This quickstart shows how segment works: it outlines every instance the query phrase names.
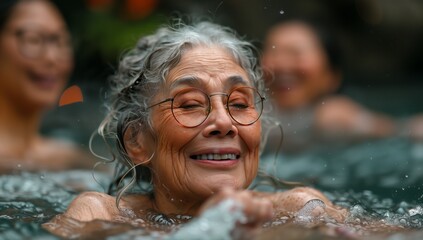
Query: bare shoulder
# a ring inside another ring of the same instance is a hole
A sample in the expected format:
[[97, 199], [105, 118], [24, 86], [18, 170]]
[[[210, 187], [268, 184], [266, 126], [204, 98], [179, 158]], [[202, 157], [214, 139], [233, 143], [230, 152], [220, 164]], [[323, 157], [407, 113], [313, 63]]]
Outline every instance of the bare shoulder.
[[341, 120], [345, 121], [344, 118], [352, 116], [356, 116], [366, 111], [362, 106], [351, 99], [345, 96], [333, 96], [325, 99], [323, 103], [316, 106], [316, 120], [320, 120], [324, 122], [337, 121]]
[[119, 215], [119, 211], [115, 203], [115, 197], [103, 193], [95, 192], [84, 192], [76, 197], [71, 203], [68, 208], [64, 215], [81, 221], [90, 221], [95, 219], [106, 220], [111, 220], [118, 215]]
[[316, 107], [315, 116], [315, 123], [318, 128], [319, 129], [326, 133], [338, 133], [342, 136], [365, 137], [365, 138], [374, 137], [383, 137], [390, 136], [395, 131], [395, 124], [392, 118], [384, 114], [373, 111], [345, 96], [335, 96], [326, 99], [324, 103]]
[[[36, 152], [38, 156], [43, 156], [41, 161], [45, 162], [46, 167], [53, 170], [57, 170], [78, 168], [82, 168], [89, 169], [93, 167], [96, 162], [93, 156], [87, 152], [70, 142], [59, 140], [44, 138], [41, 142]], [[55, 159], [55, 161], [51, 161], [51, 159]]]

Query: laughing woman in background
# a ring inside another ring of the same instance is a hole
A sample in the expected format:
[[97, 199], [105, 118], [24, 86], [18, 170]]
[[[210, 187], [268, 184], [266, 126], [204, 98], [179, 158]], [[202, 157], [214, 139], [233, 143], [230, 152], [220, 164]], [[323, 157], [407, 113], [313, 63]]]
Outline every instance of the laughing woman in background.
[[31, 171], [44, 170], [60, 170], [72, 168], [88, 168], [93, 166], [93, 162], [81, 151], [71, 144], [61, 141], [45, 138], [39, 132], [40, 123], [44, 112], [55, 105], [68, 80], [73, 67], [73, 50], [71, 46], [69, 33], [63, 18], [57, 8], [50, 2], [46, 0], [2, 0], [0, 4], [0, 173], [5, 173], [17, 170]]

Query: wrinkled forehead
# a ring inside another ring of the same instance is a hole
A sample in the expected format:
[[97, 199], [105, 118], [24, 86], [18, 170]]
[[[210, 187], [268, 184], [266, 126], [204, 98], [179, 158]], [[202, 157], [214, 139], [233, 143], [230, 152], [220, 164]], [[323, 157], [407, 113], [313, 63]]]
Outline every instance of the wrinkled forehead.
[[191, 87], [204, 88], [208, 90], [207, 88], [224, 90], [230, 88], [234, 85], [240, 85], [251, 86], [252, 84], [246, 71], [242, 67], [241, 65], [230, 51], [222, 47], [211, 45], [213, 46], [198, 45], [184, 50], [180, 60], [174, 67], [170, 69], [166, 77], [166, 88], [171, 89], [187, 86]]

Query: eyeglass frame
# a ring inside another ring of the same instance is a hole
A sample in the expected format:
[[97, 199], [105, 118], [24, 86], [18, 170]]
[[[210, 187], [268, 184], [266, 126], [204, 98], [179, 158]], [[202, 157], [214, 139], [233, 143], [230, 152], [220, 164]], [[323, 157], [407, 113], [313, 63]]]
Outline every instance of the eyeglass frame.
[[232, 93], [241, 88], [248, 88], [253, 90], [257, 93], [260, 98], [261, 110], [258, 115], [257, 119], [251, 122], [252, 123], [245, 124], [238, 121], [233, 117], [229, 109], [229, 101], [226, 102], [226, 107], [225, 107], [231, 119], [242, 126], [248, 126], [253, 124], [259, 120], [263, 112], [263, 108], [264, 108], [263, 104], [267, 97], [263, 97], [256, 88], [251, 87], [247, 86], [241, 86], [243, 87], [238, 87], [234, 89], [228, 94], [229, 93], [218, 92], [210, 94], [208, 94], [202, 90], [198, 88], [191, 88], [191, 89], [200, 91], [201, 92], [207, 97], [209, 105], [207, 110], [207, 114], [205, 118], [198, 124], [194, 126], [187, 126], [179, 121], [177, 117], [175, 115], [173, 109], [174, 109], [173, 105], [175, 97], [176, 96], [181, 92], [185, 90], [182, 90], [176, 93], [173, 97], [165, 99], [157, 103], [150, 105], [150, 106], [146, 108], [149, 109], [159, 105], [166, 102], [171, 101], [171, 111], [174, 118], [179, 124], [185, 127], [190, 128], [194, 128], [199, 126], [205, 122], [209, 116], [212, 111], [211, 98], [212, 96], [216, 96], [220, 95], [222, 96], [226, 96], [228, 100]]
[[[15, 30], [12, 30], [12, 34], [17, 37], [18, 43], [18, 49], [21, 55], [29, 59], [37, 59], [41, 58], [42, 54], [45, 53], [46, 48], [47, 44], [50, 45], [54, 45], [56, 48], [56, 55], [61, 59], [70, 59], [73, 55], [73, 50], [72, 41], [70, 37], [66, 35], [67, 41], [65, 48], [60, 46], [58, 39], [61, 38], [60, 34], [48, 35], [39, 31], [35, 31], [24, 28], [20, 28]], [[24, 39], [24, 34], [27, 32], [35, 33], [41, 40], [41, 43], [38, 50], [35, 55], [33, 55], [26, 53], [23, 45], [27, 44]], [[62, 54], [66, 52], [62, 50], [66, 48], [69, 50], [67, 54]]]

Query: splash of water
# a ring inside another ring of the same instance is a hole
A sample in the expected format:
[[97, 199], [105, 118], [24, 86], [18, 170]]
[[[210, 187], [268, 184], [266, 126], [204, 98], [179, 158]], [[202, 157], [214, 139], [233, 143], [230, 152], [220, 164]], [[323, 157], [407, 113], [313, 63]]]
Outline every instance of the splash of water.
[[144, 232], [138, 229], [119, 235], [107, 238], [111, 240], [130, 239], [151, 240], [159, 238], [165, 240], [184, 240], [205, 239], [205, 235], [207, 239], [231, 240], [234, 237], [230, 235], [234, 229], [237, 222], [242, 222], [246, 221], [246, 218], [242, 211], [243, 206], [232, 199], [228, 199], [223, 201], [214, 207], [207, 210], [199, 217], [194, 219], [188, 223], [179, 228], [176, 228], [171, 234], [167, 235], [157, 232], [151, 232], [149, 236], [142, 235]]
[[296, 214], [295, 218], [295, 222], [298, 223], [302, 224], [311, 223], [315, 218], [313, 214], [313, 211], [319, 207], [323, 209], [327, 208], [326, 207], [326, 205], [322, 200], [318, 199], [313, 199], [311, 200], [310, 200], [304, 205], [302, 209], [299, 210]]

